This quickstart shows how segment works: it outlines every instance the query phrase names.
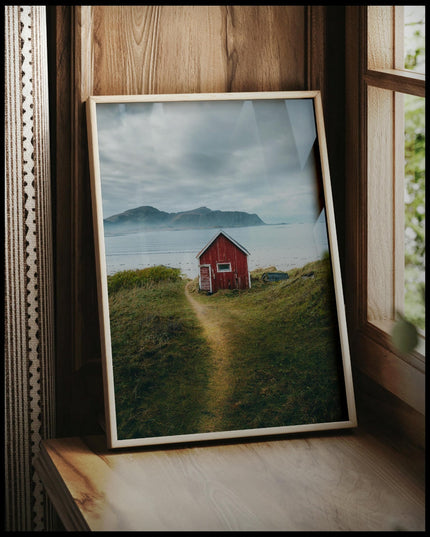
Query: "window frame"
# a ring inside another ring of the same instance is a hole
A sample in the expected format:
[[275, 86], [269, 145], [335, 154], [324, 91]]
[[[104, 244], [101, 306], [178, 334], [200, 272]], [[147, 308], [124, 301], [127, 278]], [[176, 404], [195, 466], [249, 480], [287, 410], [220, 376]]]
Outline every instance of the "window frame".
[[[424, 413], [425, 401], [425, 356], [419, 349], [406, 355], [402, 354], [392, 346], [390, 334], [394, 323], [394, 313], [402, 302], [404, 261], [403, 238], [403, 219], [394, 217], [404, 213], [403, 189], [395, 179], [396, 174], [404, 173], [402, 117], [398, 112], [401, 104], [395, 91], [425, 97], [425, 75], [401, 69], [402, 51], [396, 36], [396, 30], [403, 22], [399, 16], [401, 6], [346, 6], [345, 17], [346, 83], [346, 215], [346, 297], [353, 366], [399, 397], [419, 412]], [[389, 247], [383, 253], [376, 247], [381, 242], [372, 234], [379, 229]], [[381, 121], [392, 126], [392, 138], [388, 140], [381, 136]], [[372, 176], [377, 166], [390, 180], [374, 182]], [[379, 106], [384, 108], [377, 118], [370, 114], [368, 110]], [[379, 207], [382, 199], [386, 205], [383, 215], [377, 213], [374, 207]], [[377, 96], [378, 90], [389, 90], [383, 97]], [[383, 169], [388, 159], [390, 169]], [[398, 141], [402, 132], [402, 144]], [[374, 102], [379, 97], [382, 102]], [[387, 288], [390, 294], [387, 301]], [[402, 241], [396, 240], [401, 235]]]
[[[232, 272], [232, 266], [231, 262], [217, 262], [217, 273], [221, 273]], [[227, 269], [220, 269], [220, 265], [227, 265], [230, 267]]]

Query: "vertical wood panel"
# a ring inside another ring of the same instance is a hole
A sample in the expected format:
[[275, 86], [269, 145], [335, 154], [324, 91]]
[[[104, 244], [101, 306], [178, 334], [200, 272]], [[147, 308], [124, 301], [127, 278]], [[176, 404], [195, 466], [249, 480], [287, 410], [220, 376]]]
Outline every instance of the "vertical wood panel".
[[[72, 292], [74, 323], [73, 342], [75, 368], [78, 369], [90, 361], [98, 359], [101, 354], [98, 330], [96, 279], [94, 260], [95, 258], [91, 214], [91, 194], [89, 172], [88, 148], [85, 114], [85, 100], [93, 92], [92, 31], [93, 16], [91, 6], [79, 6], [74, 9], [72, 20], [72, 37], [73, 41], [72, 56], [72, 78], [71, 85], [73, 89], [71, 107], [72, 112], [71, 137], [72, 196]], [[109, 41], [108, 33], [104, 40]]]
[[[345, 6], [323, 6], [323, 10], [319, 15], [321, 30], [315, 33], [318, 34], [322, 33], [326, 38], [318, 47], [324, 49], [324, 55], [318, 62], [319, 68], [322, 72], [318, 75], [323, 89], [322, 98], [326, 130], [328, 155], [330, 167], [330, 175], [337, 232], [339, 254], [342, 274], [342, 281], [345, 289], [345, 221], [348, 214], [345, 208], [345, 193], [346, 189], [345, 170], [345, 155], [346, 145], [344, 133], [345, 129], [345, 103], [346, 99], [345, 84], [345, 36], [343, 30], [345, 26]], [[312, 6], [312, 10], [318, 8], [322, 10], [321, 6]], [[316, 61], [310, 61], [311, 66]]]
[[394, 10], [395, 6], [392, 6], [390, 10], [387, 10], [387, 6], [368, 6], [368, 57], [367, 59], [368, 63], [367, 68], [374, 70], [388, 68], [394, 68]]
[[49, 64], [51, 144], [52, 161], [51, 166], [53, 179], [52, 183], [54, 206], [53, 215], [54, 237], [55, 280], [56, 386], [57, 434], [61, 435], [69, 419], [68, 413], [70, 408], [67, 403], [70, 399], [70, 373], [72, 369], [74, 319], [71, 287], [72, 269], [71, 243], [73, 226], [71, 225], [72, 219], [71, 146], [71, 89], [70, 85], [71, 55], [71, 25], [70, 8], [62, 6], [55, 9], [48, 6], [47, 11], [48, 16]]
[[326, 109], [326, 102], [327, 98], [326, 91], [326, 66], [325, 57], [327, 36], [326, 35], [326, 6], [309, 6], [307, 14], [307, 68], [308, 88], [311, 90], [320, 90], [324, 109]]
[[306, 47], [305, 20], [306, 10], [305, 6], [230, 6], [224, 8], [226, 15], [226, 52], [228, 63], [228, 84], [227, 91], [268, 91], [294, 89], [306, 89]]
[[368, 148], [368, 182], [367, 186], [368, 250], [367, 254], [368, 264], [368, 320], [375, 321], [394, 318], [394, 236], [393, 232], [394, 212], [394, 198], [393, 194], [394, 176], [393, 164], [394, 160], [394, 140], [393, 115], [394, 99], [391, 91], [368, 87], [368, 95], [369, 107], [376, 112], [372, 117], [368, 117], [368, 139], [373, 141]]
[[91, 31], [93, 54], [91, 72], [93, 91], [94, 95], [146, 94], [153, 92], [154, 64], [152, 58], [156, 54], [158, 29], [161, 6], [111, 6], [107, 8], [103, 6], [93, 6]]
[[367, 221], [362, 215], [367, 213], [367, 173], [366, 164], [363, 160], [362, 155], [365, 150], [365, 138], [363, 134], [366, 129], [366, 117], [361, 114], [361, 110], [366, 97], [366, 88], [362, 81], [362, 75], [365, 69], [363, 59], [366, 55], [361, 48], [365, 46], [365, 22], [362, 18], [362, 8], [358, 6], [347, 6], [345, 13], [345, 47], [348, 52], [348, 60], [345, 65], [346, 73], [346, 81], [345, 92], [346, 98], [345, 153], [346, 227], [345, 256], [346, 261], [345, 268], [346, 309], [352, 353], [352, 361], [358, 360], [355, 350], [355, 341], [358, 331], [367, 320]]
[[92, 73], [94, 95], [244, 91], [264, 91], [290, 89], [305, 89], [305, 8], [299, 6], [112, 6], [93, 6], [91, 14], [93, 56], [91, 68]]
[[394, 92], [394, 118], [395, 122], [394, 126], [394, 151], [395, 157], [394, 168], [394, 185], [393, 192], [394, 200], [393, 215], [394, 219], [393, 223], [394, 247], [394, 283], [395, 290], [393, 310], [401, 312], [404, 312], [405, 282], [405, 243], [404, 239], [405, 221], [405, 194], [403, 178], [405, 174], [405, 122], [404, 95], [400, 93]]

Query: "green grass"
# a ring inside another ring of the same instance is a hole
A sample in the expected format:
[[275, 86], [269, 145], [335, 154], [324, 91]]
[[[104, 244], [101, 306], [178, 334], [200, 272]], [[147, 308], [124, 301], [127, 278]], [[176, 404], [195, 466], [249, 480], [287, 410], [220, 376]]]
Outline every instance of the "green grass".
[[[340, 349], [337, 344], [338, 332], [332, 288], [330, 262], [326, 259], [289, 272], [289, 280], [266, 283], [260, 277], [268, 269], [252, 272], [252, 288], [244, 291], [230, 290], [221, 291], [209, 296], [198, 291], [197, 279], [193, 283], [193, 296], [210, 308], [211, 314], [216, 316], [228, 341], [231, 359], [228, 378], [234, 379], [228, 397], [220, 407], [221, 430], [230, 430], [337, 421], [346, 419]], [[116, 403], [119, 439], [200, 432], [199, 422], [208, 409], [208, 385], [212, 369], [211, 355], [196, 317], [184, 294], [185, 280], [161, 269], [153, 271], [155, 275], [165, 274], [155, 282], [149, 278], [129, 287], [134, 275], [128, 274], [125, 278], [118, 276], [116, 280], [125, 282], [123, 287], [117, 284], [109, 292]], [[312, 277], [304, 278], [310, 272]]]
[[194, 315], [187, 303], [184, 293], [185, 280], [167, 278], [158, 282], [150, 281], [132, 288], [117, 288], [109, 293], [112, 348], [118, 431], [118, 438], [122, 439], [196, 432], [200, 415], [200, 409], [206, 405], [205, 398], [208, 374], [207, 348]]
[[[338, 332], [334, 301], [331, 297], [332, 281], [329, 261], [325, 260], [308, 264], [301, 269], [289, 271], [289, 279], [281, 282], [263, 283], [260, 276], [268, 269], [256, 271], [252, 274], [252, 288], [245, 291], [222, 291], [210, 296], [200, 295], [200, 300], [223, 309], [225, 326], [231, 335], [230, 343], [235, 359], [232, 363], [231, 377], [236, 379], [232, 395], [223, 410], [226, 429], [255, 428], [346, 420], [342, 373], [339, 367], [341, 360], [340, 349], [337, 344]], [[313, 278], [301, 278], [312, 271]]]
[[143, 269], [122, 271], [107, 277], [108, 285], [108, 290], [110, 294], [121, 289], [132, 289], [136, 287], [146, 287], [154, 283], [170, 281], [179, 281], [181, 278], [180, 269], [167, 267], [159, 265], [161, 266], [148, 267]]

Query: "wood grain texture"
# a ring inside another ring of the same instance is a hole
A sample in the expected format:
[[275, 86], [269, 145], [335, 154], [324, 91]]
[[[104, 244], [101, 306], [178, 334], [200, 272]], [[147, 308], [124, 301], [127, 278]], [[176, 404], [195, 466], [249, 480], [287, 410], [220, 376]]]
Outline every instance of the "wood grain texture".
[[72, 336], [74, 356], [73, 361], [76, 371], [90, 361], [99, 358], [101, 353], [98, 335], [97, 301], [94, 244], [92, 234], [91, 205], [91, 193], [89, 177], [89, 167], [87, 133], [85, 119], [85, 98], [92, 91], [93, 67], [91, 57], [92, 35], [92, 17], [91, 6], [75, 6], [72, 15], [72, 25], [73, 53], [71, 86], [72, 90], [71, 101], [71, 149], [72, 216], [72, 249], [71, 254], [74, 327]]
[[346, 143], [344, 134], [345, 130], [345, 102], [346, 98], [345, 83], [345, 6], [334, 5], [336, 6], [310, 6], [311, 11], [317, 9], [322, 11], [319, 15], [321, 29], [312, 33], [315, 40], [319, 34], [323, 33], [324, 39], [319, 38], [318, 49], [324, 51], [323, 57], [316, 61], [311, 59], [310, 63], [320, 70], [319, 77], [324, 110], [324, 114], [327, 137], [327, 147], [330, 165], [331, 178], [336, 224], [338, 232], [338, 246], [343, 278], [346, 274], [345, 265], [345, 220], [349, 215], [345, 207], [345, 155]]
[[326, 6], [308, 6], [307, 15], [307, 41], [308, 45], [307, 50], [307, 74], [309, 89], [317, 89], [321, 92], [321, 96], [324, 104], [326, 104], [327, 96], [326, 86], [327, 82], [326, 72], [327, 68], [325, 55], [326, 51]]
[[[56, 388], [57, 434], [61, 435], [70, 421], [70, 407], [67, 403], [70, 399], [70, 376], [73, 369], [72, 353], [74, 320], [71, 283], [72, 277], [71, 249], [72, 231], [71, 221], [72, 207], [71, 158], [70, 146], [71, 140], [71, 131], [66, 126], [71, 124], [70, 87], [64, 83], [70, 79], [71, 50], [69, 46], [71, 27], [69, 7], [63, 5], [57, 9], [47, 6], [48, 39], [50, 44], [48, 48], [49, 53], [50, 97], [51, 146], [54, 202], [53, 207], [55, 274], [55, 285], [56, 371]], [[67, 360], [61, 361], [64, 356]], [[56, 134], [62, 132], [61, 136]]]
[[368, 234], [367, 238], [368, 248], [367, 254], [368, 260], [368, 321], [394, 319], [395, 315], [394, 306], [395, 285], [394, 256], [395, 243], [393, 224], [395, 220], [394, 209], [394, 131], [393, 126], [394, 104], [393, 93], [373, 87], [368, 87], [368, 106], [373, 112], [368, 118], [367, 136], [373, 142], [368, 145], [367, 157], [368, 161], [367, 178], [367, 214], [368, 222], [367, 226]]
[[[41, 469], [44, 479], [50, 479], [50, 494], [58, 494], [57, 505], [67, 529], [82, 529], [86, 526], [95, 531], [332, 531], [423, 530], [425, 514], [424, 477], [409, 471], [404, 459], [391, 449], [369, 436], [345, 434], [229, 445], [212, 445], [159, 451], [127, 450], [113, 453], [106, 450], [103, 437], [58, 439], [44, 442]], [[57, 474], [44, 472], [43, 468], [56, 467]]]
[[[394, 200], [393, 207], [394, 220], [392, 224], [394, 240], [394, 253], [393, 268], [395, 277], [394, 280], [394, 310], [404, 312], [405, 298], [405, 220], [405, 187], [403, 181], [397, 179], [404, 177], [405, 173], [405, 117], [404, 96], [400, 93], [394, 92], [393, 98], [394, 116], [394, 123], [393, 127], [394, 135], [394, 167], [393, 196]], [[390, 334], [392, 329], [391, 325]]]
[[348, 60], [345, 65], [345, 98], [346, 102], [345, 147], [345, 194], [346, 212], [348, 216], [345, 221], [346, 228], [345, 267], [345, 286], [346, 308], [353, 360], [359, 360], [354, 350], [354, 338], [367, 319], [367, 219], [361, 216], [367, 214], [367, 167], [361, 156], [365, 150], [366, 144], [364, 133], [366, 129], [367, 118], [361, 111], [366, 99], [366, 89], [361, 77], [364, 71], [363, 58], [365, 23], [363, 19], [363, 10], [357, 6], [347, 6], [345, 13], [345, 47], [348, 52]]
[[382, 69], [384, 70], [374, 71], [369, 70], [365, 73], [364, 78], [367, 84], [377, 86], [381, 88], [408, 94], [416, 95], [420, 97], [426, 97], [425, 75], [418, 74], [411, 72], [403, 71], [399, 71], [392, 69]]
[[[379, 329], [369, 323], [359, 336], [361, 336], [356, 343], [356, 350], [360, 357], [360, 370], [374, 380], [379, 383], [392, 393], [396, 394], [399, 398], [422, 415], [424, 424], [425, 406], [425, 369], [416, 367], [404, 360], [401, 360], [391, 348], [383, 337], [374, 338], [375, 332]], [[378, 356], [379, 363], [377, 369], [375, 366], [375, 355]]]
[[224, 92], [229, 91], [266, 91], [288, 89], [305, 89], [305, 8], [300, 6], [93, 6], [91, 12], [91, 37], [92, 53], [90, 66], [92, 77], [92, 95]]
[[390, 10], [385, 6], [367, 6], [367, 10], [368, 30], [369, 28], [367, 48], [367, 69], [375, 69], [394, 68], [394, 52], [395, 38], [394, 34], [395, 24], [394, 20], [395, 6], [390, 6]]
[[409, 462], [411, 469], [418, 475], [425, 476], [425, 460], [424, 453], [425, 447], [426, 425], [421, 413], [417, 411], [384, 388], [365, 374], [358, 370], [354, 370], [354, 382], [357, 410], [360, 416], [360, 427], [383, 441], [395, 446], [396, 450], [405, 455]]

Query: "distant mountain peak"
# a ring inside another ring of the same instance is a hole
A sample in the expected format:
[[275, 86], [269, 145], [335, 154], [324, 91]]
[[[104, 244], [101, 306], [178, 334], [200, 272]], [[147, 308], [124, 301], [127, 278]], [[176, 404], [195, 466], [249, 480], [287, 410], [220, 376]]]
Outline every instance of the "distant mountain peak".
[[109, 217], [104, 220], [105, 231], [114, 233], [119, 232], [136, 231], [140, 229], [152, 229], [156, 228], [169, 229], [202, 228], [243, 227], [261, 225], [265, 225], [258, 215], [240, 211], [230, 211], [212, 210], [205, 206], [199, 207], [195, 209], [173, 213], [165, 212], [151, 206], [140, 206]]

